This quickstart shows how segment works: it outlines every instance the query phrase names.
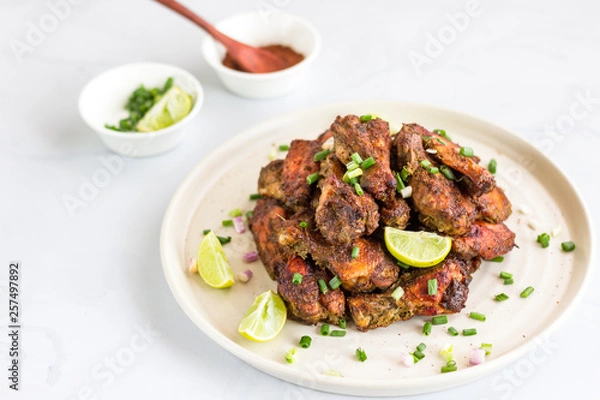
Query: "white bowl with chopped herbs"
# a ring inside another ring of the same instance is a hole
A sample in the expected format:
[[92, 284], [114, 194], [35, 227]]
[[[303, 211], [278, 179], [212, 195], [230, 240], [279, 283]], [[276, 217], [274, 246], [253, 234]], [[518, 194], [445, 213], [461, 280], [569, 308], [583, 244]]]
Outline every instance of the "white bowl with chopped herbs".
[[97, 76], [84, 87], [79, 97], [79, 111], [86, 124], [96, 132], [108, 148], [121, 155], [131, 157], [144, 157], [157, 155], [173, 149], [183, 138], [186, 126], [199, 113], [204, 97], [203, 88], [198, 80], [190, 73], [176, 66], [158, 63], [133, 63], [111, 69]]

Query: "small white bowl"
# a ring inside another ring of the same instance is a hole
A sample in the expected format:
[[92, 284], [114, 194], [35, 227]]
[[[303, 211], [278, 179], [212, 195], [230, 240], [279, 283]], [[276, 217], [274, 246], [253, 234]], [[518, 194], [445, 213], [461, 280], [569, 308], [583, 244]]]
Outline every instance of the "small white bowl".
[[[157, 155], [168, 151], [175, 147], [183, 136], [185, 126], [196, 116], [200, 109], [204, 98], [203, 88], [198, 80], [188, 72], [176, 66], [158, 63], [134, 63], [124, 65], [107, 71], [92, 79], [83, 89], [79, 98], [79, 110], [83, 119], [100, 137], [109, 149], [119, 154], [130, 157], [143, 157]], [[174, 79], [173, 83], [192, 96], [193, 106], [189, 114], [183, 119], [174, 125], [158, 131], [146, 133], [128, 132], [119, 132], [105, 128], [105, 124], [118, 125], [119, 120], [127, 117], [128, 113], [124, 107], [130, 95], [142, 84], [147, 88], [162, 87], [170, 76]]]
[[289, 46], [304, 56], [304, 60], [294, 66], [277, 72], [258, 74], [242, 72], [226, 67], [221, 63], [227, 52], [222, 45], [209, 36], [203, 41], [203, 50], [204, 56], [209, 65], [214, 69], [225, 87], [234, 93], [245, 97], [261, 99], [272, 98], [287, 94], [300, 85], [309, 67], [320, 52], [321, 44], [320, 36], [316, 29], [308, 22], [298, 17], [285, 13], [272, 11], [263, 13], [246, 13], [230, 17], [216, 24], [217, 29], [229, 36], [241, 42], [257, 47], [276, 44]]

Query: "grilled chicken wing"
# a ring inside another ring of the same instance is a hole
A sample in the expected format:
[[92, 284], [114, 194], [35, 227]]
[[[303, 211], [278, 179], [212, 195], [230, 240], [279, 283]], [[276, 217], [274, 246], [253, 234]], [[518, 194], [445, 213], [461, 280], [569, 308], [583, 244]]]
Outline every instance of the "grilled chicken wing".
[[466, 235], [453, 238], [452, 250], [466, 260], [479, 256], [485, 260], [489, 260], [507, 253], [515, 246], [515, 235], [505, 224], [501, 222], [494, 224], [482, 221], [476, 221]]
[[[322, 269], [314, 265], [309, 261], [297, 256], [292, 258], [279, 270], [278, 283], [278, 292], [287, 304], [288, 314], [291, 318], [297, 319], [310, 324], [315, 324], [319, 322], [338, 324], [345, 314], [345, 297], [343, 292], [339, 289], [334, 290], [330, 289], [325, 293], [321, 292], [317, 283], [320, 278], [327, 282], [333, 277]], [[294, 284], [292, 280], [295, 273], [300, 273], [303, 277], [300, 284]]]
[[357, 195], [353, 187], [343, 183], [335, 174], [331, 174], [320, 182], [321, 192], [318, 205], [315, 212], [315, 219], [318, 229], [328, 242], [348, 245], [360, 236], [369, 235], [378, 227], [379, 216], [378, 207], [372, 197], [366, 193], [361, 196]]
[[319, 171], [319, 165], [314, 160], [314, 155], [321, 150], [321, 145], [318, 141], [294, 140], [291, 144], [287, 155], [284, 161], [282, 170], [283, 188], [286, 205], [295, 210], [308, 206], [311, 198], [311, 194], [312, 186], [307, 184], [307, 177], [312, 174]]
[[504, 192], [501, 188], [496, 187], [489, 192], [482, 195], [476, 199], [479, 215], [478, 219], [482, 219], [491, 222], [500, 222], [506, 220], [510, 215], [512, 211], [511, 204]]
[[283, 202], [284, 198], [282, 174], [284, 160], [274, 160], [261, 169], [258, 184], [258, 192], [260, 195], [273, 198]]
[[389, 226], [404, 230], [408, 224], [410, 217], [410, 208], [405, 200], [400, 197], [396, 197], [382, 205], [380, 212], [381, 216], [381, 221], [384, 226]]
[[260, 258], [271, 278], [276, 280], [278, 269], [286, 264], [292, 253], [289, 249], [279, 245], [278, 240], [278, 233], [287, 215], [286, 210], [274, 199], [267, 198], [263, 199], [259, 199], [254, 209], [254, 213], [250, 221], [250, 229], [254, 238]]
[[393, 198], [396, 185], [396, 181], [390, 169], [390, 157], [391, 141], [388, 123], [381, 119], [373, 119], [367, 122], [362, 122], [356, 115], [349, 115], [345, 117], [338, 116], [330, 128], [334, 136], [334, 147], [337, 158], [345, 164], [351, 161], [351, 155], [357, 153], [364, 159], [372, 156], [376, 164], [365, 170], [361, 178], [361, 187], [378, 200], [385, 202]]

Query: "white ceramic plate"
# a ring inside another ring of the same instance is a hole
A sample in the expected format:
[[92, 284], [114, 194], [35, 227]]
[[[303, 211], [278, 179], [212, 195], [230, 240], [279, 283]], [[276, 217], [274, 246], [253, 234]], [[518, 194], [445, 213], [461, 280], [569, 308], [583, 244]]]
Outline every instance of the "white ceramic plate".
[[[469, 382], [498, 370], [534, 348], [537, 340], [563, 321], [583, 294], [590, 273], [594, 252], [592, 227], [582, 201], [568, 180], [554, 164], [530, 144], [504, 129], [471, 116], [428, 106], [391, 102], [360, 102], [319, 107], [285, 115], [251, 128], [234, 137], [203, 160], [187, 177], [174, 195], [164, 218], [161, 236], [161, 253], [164, 271], [170, 287], [180, 305], [197, 326], [218, 344], [249, 364], [271, 375], [302, 386], [343, 394], [382, 396], [413, 394], [441, 390]], [[260, 167], [269, 163], [268, 154], [275, 145], [288, 143], [295, 138], [314, 138], [328, 127], [336, 115], [376, 113], [397, 126], [403, 122], [417, 122], [430, 129], [443, 128], [459, 143], [473, 147], [485, 164], [493, 157], [498, 161], [497, 181], [506, 190], [515, 211], [506, 224], [516, 232], [518, 246], [500, 263], [484, 262], [471, 283], [469, 301], [461, 314], [449, 316], [449, 325], [434, 326], [431, 336], [426, 337], [421, 334], [423, 323], [430, 318], [419, 317], [366, 333], [360, 333], [350, 324], [345, 338], [318, 336], [318, 328], [289, 321], [278, 337], [268, 343], [254, 343], [240, 336], [236, 330], [239, 322], [257, 295], [276, 286], [259, 262], [248, 265], [242, 262], [242, 253], [254, 249], [251, 233], [236, 234], [233, 228], [222, 228], [221, 222], [233, 208], [252, 209], [254, 204], [247, 197], [255, 191]], [[195, 255], [203, 230], [211, 228], [221, 235], [231, 235], [234, 241], [224, 247], [234, 272], [249, 268], [256, 274], [248, 284], [236, 283], [231, 289], [219, 290], [208, 287], [199, 276], [188, 273], [189, 259]], [[399, 353], [413, 350], [421, 342], [427, 343], [426, 358], [410, 369], [399, 363]], [[441, 375], [440, 369], [444, 362], [439, 354], [445, 343], [454, 344], [458, 371]], [[468, 366], [469, 355], [483, 342], [493, 343], [493, 353], [479, 366]], [[303, 335], [311, 335], [314, 341], [309, 349], [298, 349], [296, 363], [287, 364], [283, 356]], [[536, 240], [538, 233], [549, 231], [561, 227], [561, 233], [552, 240], [549, 248], [543, 250]], [[478, 335], [452, 337], [445, 332], [448, 326], [477, 329]], [[498, 276], [500, 270], [514, 273], [515, 285], [505, 286]], [[577, 248], [573, 253], [562, 253], [559, 243], [567, 240], [575, 241]], [[356, 362], [354, 350], [361, 346], [369, 356], [365, 363]], [[485, 313], [487, 321], [481, 322], [468, 318], [469, 311]], [[527, 299], [519, 298], [520, 292], [530, 284], [536, 291]], [[494, 302], [493, 296], [502, 291], [511, 298], [503, 303]], [[343, 377], [325, 375], [328, 370], [340, 371]], [[516, 211], [522, 206], [532, 211], [526, 215]], [[533, 222], [536, 226], [535, 230], [527, 226]]]

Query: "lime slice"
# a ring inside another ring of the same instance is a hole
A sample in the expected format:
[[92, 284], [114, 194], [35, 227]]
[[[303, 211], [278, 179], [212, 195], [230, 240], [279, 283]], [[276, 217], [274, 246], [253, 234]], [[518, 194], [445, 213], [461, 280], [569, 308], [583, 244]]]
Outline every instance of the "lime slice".
[[451, 237], [440, 236], [434, 233], [421, 231], [419, 232], [406, 231], [391, 227], [385, 227], [384, 237], [387, 249], [396, 259], [408, 265], [416, 267], [428, 267], [433, 266], [441, 262], [451, 250], [452, 242]]
[[199, 247], [197, 259], [197, 268], [200, 275], [209, 286], [216, 288], [226, 288], [234, 285], [234, 276], [227, 260], [221, 244], [215, 234], [211, 231], [202, 240]]
[[192, 107], [192, 101], [191, 97], [177, 86], [172, 86], [159, 101], [151, 107], [140, 121], [136, 124], [136, 129], [141, 132], [148, 132], [160, 130], [170, 126], [178, 122], [188, 115]]
[[253, 341], [262, 342], [273, 339], [282, 329], [287, 319], [287, 309], [281, 297], [270, 290], [258, 296], [240, 323], [237, 331], [243, 336]]

